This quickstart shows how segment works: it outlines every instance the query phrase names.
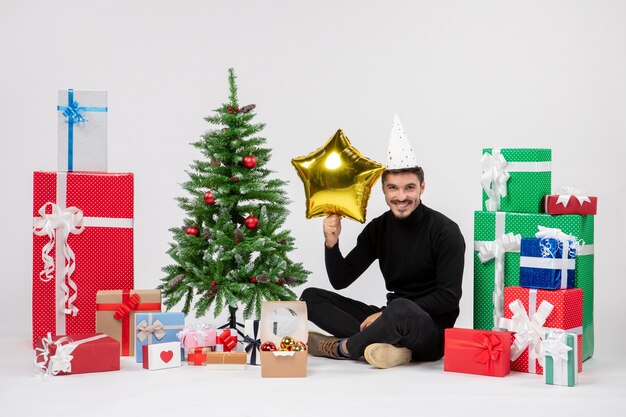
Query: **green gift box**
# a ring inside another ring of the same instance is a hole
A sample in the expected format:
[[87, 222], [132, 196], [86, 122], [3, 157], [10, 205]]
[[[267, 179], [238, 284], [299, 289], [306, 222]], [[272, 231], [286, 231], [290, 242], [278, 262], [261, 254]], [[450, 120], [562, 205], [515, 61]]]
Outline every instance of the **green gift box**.
[[[515, 213], [475, 211], [474, 226], [474, 328], [479, 329], [490, 330], [494, 328], [494, 317], [502, 316], [503, 290], [505, 286], [519, 286], [520, 260], [519, 245], [516, 249], [514, 235], [518, 235], [522, 238], [534, 237], [540, 226], [561, 229], [564, 233], [573, 235], [584, 244], [578, 250], [575, 269], [575, 287], [583, 289], [583, 361], [593, 356], [594, 342], [593, 310], [594, 288], [593, 284], [594, 256], [594, 215], [563, 215], [555, 216], [546, 214]], [[492, 259], [486, 260], [490, 253], [497, 255]]]
[[544, 196], [551, 194], [551, 149], [508, 149], [488, 148], [483, 150], [483, 155], [481, 160], [482, 170], [481, 182], [483, 198], [483, 210], [524, 213], [539, 213], [543, 211], [541, 206]]

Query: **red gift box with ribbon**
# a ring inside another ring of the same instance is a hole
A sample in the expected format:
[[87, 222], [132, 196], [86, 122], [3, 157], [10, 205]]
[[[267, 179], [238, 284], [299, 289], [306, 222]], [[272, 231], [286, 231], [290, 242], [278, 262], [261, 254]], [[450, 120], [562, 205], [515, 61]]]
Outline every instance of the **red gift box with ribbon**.
[[236, 329], [223, 329], [218, 331], [216, 339], [216, 347], [215, 351], [220, 352], [229, 352], [235, 350], [237, 346], [238, 340], [238, 334]]
[[121, 356], [135, 356], [135, 314], [137, 311], [144, 312], [161, 312], [161, 294], [160, 290], [104, 290], [98, 292], [96, 296], [96, 327], [98, 332], [106, 333], [120, 342], [120, 352]]
[[119, 342], [105, 334], [99, 333], [97, 334], [87, 334], [63, 336], [54, 336], [50, 334], [37, 340], [35, 349], [36, 355], [35, 366], [40, 369], [46, 374], [51, 376], [120, 370]]
[[48, 334], [82, 334], [95, 333], [95, 298], [97, 290], [110, 289], [130, 289], [134, 287], [133, 270], [133, 173], [65, 172], [35, 172], [33, 180], [33, 270], [32, 303], [33, 348], [37, 339]]
[[504, 288], [504, 319], [500, 320], [499, 327], [514, 332], [513, 341], [511, 348], [511, 370], [530, 373], [543, 374], [543, 354], [541, 342], [545, 337], [546, 332], [553, 328], [576, 334], [578, 338], [578, 372], [582, 372], [582, 356], [583, 290], [577, 288], [558, 290], [539, 290], [513, 286]]
[[445, 330], [444, 355], [444, 371], [502, 377], [510, 374], [510, 350], [512, 333], [471, 329], [449, 328]]
[[552, 215], [567, 214], [594, 215], [597, 213], [597, 197], [593, 196], [587, 196], [584, 192], [572, 187], [564, 187], [559, 190], [558, 194], [545, 196], [543, 203], [544, 212]]

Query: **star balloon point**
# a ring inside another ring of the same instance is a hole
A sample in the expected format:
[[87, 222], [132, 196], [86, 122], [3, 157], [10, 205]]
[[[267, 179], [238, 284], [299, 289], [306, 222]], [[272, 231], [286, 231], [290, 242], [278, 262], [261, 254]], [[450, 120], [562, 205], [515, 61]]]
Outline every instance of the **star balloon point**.
[[304, 185], [306, 198], [306, 218], [325, 216], [331, 214], [338, 214], [360, 222], [365, 222], [367, 204], [372, 188], [384, 170], [384, 166], [362, 155], [350, 142], [340, 128], [323, 146], [306, 155], [295, 158], [291, 161]]

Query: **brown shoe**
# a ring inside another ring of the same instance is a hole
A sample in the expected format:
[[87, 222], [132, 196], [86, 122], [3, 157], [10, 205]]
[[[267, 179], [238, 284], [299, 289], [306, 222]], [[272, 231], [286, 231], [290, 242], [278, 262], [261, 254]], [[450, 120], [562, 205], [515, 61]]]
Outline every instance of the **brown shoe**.
[[333, 336], [326, 335], [316, 332], [308, 332], [308, 339], [307, 348], [310, 355], [335, 359], [347, 359], [339, 354], [338, 348], [341, 339]]
[[377, 368], [384, 369], [406, 364], [411, 361], [412, 353], [410, 349], [403, 347], [397, 347], [393, 345], [385, 343], [375, 343], [367, 346], [364, 352], [364, 357], [368, 363]]

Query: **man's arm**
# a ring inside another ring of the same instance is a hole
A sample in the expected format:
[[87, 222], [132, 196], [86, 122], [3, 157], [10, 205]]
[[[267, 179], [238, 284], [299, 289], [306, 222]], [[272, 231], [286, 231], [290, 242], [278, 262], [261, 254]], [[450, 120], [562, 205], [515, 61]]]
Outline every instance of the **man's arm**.
[[362, 232], [357, 240], [357, 244], [353, 250], [344, 258], [339, 249], [338, 241], [341, 230], [341, 217], [335, 214], [327, 217], [324, 221], [325, 251], [325, 260], [326, 268], [329, 280], [334, 289], [342, 289], [347, 287], [355, 281], [371, 264], [375, 258], [367, 247], [367, 243], [366, 231]]
[[465, 244], [464, 239], [458, 227], [455, 223], [448, 223], [439, 234], [433, 243], [436, 259], [437, 286], [436, 290], [425, 296], [419, 298], [414, 301], [432, 316], [435, 316], [452, 311], [459, 307], [459, 303], [462, 292], [462, 283], [464, 263]]

